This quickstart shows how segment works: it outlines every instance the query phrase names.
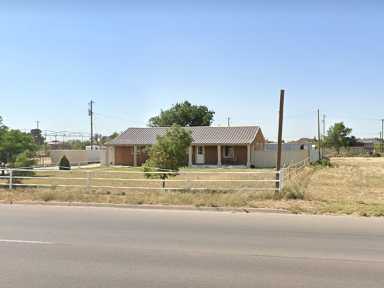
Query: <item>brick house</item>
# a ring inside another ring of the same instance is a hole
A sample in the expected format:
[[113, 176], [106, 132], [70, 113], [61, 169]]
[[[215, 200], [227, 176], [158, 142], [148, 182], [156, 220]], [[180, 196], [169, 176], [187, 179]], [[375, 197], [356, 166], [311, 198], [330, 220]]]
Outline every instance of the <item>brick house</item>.
[[[188, 166], [201, 165], [213, 165], [217, 166], [228, 165], [238, 165], [250, 167], [254, 158], [252, 155], [253, 151], [262, 150], [265, 143], [265, 139], [260, 128], [256, 126], [230, 127], [216, 127], [200, 126], [198, 127], [184, 127], [192, 132], [193, 143], [186, 152], [186, 163]], [[156, 137], [160, 135], [164, 135], [168, 128], [164, 127], [155, 127], [151, 128], [129, 128], [118, 137], [109, 143], [106, 156], [108, 164], [115, 165], [140, 166], [147, 160], [147, 147], [156, 143]]]

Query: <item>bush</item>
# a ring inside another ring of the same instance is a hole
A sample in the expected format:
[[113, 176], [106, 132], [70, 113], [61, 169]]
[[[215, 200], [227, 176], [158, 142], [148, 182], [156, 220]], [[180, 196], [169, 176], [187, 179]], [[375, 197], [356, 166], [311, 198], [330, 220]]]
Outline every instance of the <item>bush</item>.
[[325, 167], [331, 167], [331, 162], [329, 158], [323, 158], [316, 162], [317, 165]]
[[28, 168], [32, 167], [35, 163], [35, 160], [31, 158], [28, 151], [25, 151], [17, 156], [13, 166], [15, 167], [13, 168]]
[[[32, 169], [32, 167], [35, 163], [35, 160], [30, 158], [30, 156], [28, 151], [25, 151], [17, 156], [14, 163], [11, 167], [13, 168], [26, 169]], [[15, 176], [32, 176], [34, 175], [33, 171], [14, 171], [13, 174]], [[19, 181], [15, 181], [15, 183], [17, 182], [21, 182]]]
[[59, 163], [59, 170], [71, 170], [71, 166], [69, 161], [67, 157], [64, 155], [61, 159]]
[[295, 183], [284, 187], [283, 192], [282, 198], [286, 199], [287, 200], [304, 200], [305, 196], [305, 190], [303, 186], [297, 183]]

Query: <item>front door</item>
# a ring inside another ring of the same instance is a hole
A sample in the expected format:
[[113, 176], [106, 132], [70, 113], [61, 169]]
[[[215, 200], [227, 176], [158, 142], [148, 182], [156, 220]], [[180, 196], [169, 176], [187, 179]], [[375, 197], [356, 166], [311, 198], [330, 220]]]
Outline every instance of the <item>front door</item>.
[[204, 152], [205, 152], [204, 146], [196, 146], [196, 164], [204, 164], [205, 162]]

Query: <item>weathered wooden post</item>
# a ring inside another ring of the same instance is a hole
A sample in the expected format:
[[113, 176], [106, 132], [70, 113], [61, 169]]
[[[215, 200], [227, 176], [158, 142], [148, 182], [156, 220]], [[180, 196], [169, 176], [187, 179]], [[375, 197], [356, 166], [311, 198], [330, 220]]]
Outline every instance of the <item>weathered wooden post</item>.
[[86, 182], [86, 190], [88, 194], [90, 192], [91, 182], [91, 175], [90, 171], [86, 171], [86, 177], [87, 175], [86, 179], [87, 177]]
[[281, 177], [280, 175], [282, 174], [281, 169], [282, 148], [282, 141], [283, 121], [284, 105], [284, 101], [285, 91], [281, 89], [280, 94], [279, 117], [278, 136], [278, 146], [277, 153], [276, 174], [276, 181], [275, 198], [278, 198], [279, 194], [281, 190]]
[[12, 190], [13, 188], [13, 171], [11, 168], [9, 171], [9, 189]]

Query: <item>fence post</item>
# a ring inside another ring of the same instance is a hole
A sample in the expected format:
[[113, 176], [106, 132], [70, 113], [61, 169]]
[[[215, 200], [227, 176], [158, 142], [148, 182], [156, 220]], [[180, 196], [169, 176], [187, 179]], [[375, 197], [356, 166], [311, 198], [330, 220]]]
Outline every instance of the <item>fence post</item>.
[[13, 186], [13, 171], [11, 168], [9, 171], [9, 189], [12, 190]]
[[281, 169], [279, 172], [279, 192], [283, 192], [282, 191], [284, 187], [284, 169]]
[[86, 190], [89, 194], [90, 191], [91, 181], [91, 175], [90, 171], [87, 171], [86, 173], [87, 177], [86, 184]]

